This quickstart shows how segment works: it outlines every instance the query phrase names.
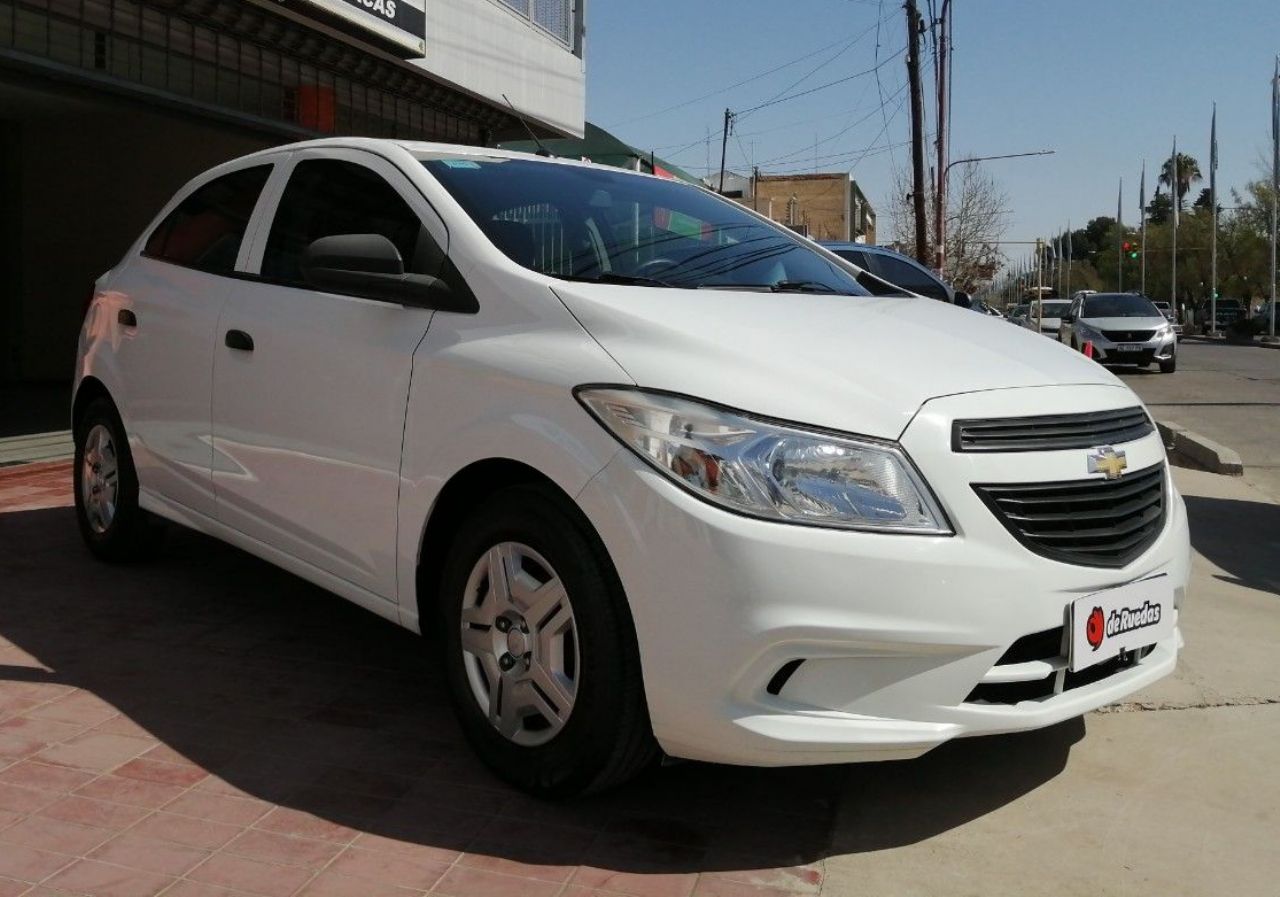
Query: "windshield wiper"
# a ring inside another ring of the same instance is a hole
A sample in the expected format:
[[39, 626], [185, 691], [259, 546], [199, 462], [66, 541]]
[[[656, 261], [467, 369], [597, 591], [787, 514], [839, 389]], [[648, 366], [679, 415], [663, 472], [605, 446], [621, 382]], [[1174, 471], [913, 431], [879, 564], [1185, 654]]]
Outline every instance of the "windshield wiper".
[[772, 292], [809, 292], [838, 293], [835, 289], [827, 284], [815, 281], [797, 280], [781, 280], [771, 285]]
[[596, 275], [575, 275], [559, 274], [551, 275], [564, 280], [583, 282], [628, 285], [651, 286], [670, 288], [687, 288], [687, 287], [656, 278], [623, 274], [614, 272], [602, 272]]

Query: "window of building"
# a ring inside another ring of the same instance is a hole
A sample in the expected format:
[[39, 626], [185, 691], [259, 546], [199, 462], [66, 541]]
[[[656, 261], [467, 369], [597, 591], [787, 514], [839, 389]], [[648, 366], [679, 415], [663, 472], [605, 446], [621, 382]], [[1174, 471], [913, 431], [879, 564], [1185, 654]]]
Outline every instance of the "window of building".
[[158, 259], [219, 274], [232, 273], [249, 220], [272, 166], [262, 165], [236, 171], [218, 178], [199, 188], [179, 204], [152, 233], [145, 245], [144, 254]]
[[507, 6], [551, 34], [561, 42], [569, 46], [573, 44], [572, 24], [574, 14], [572, 0], [500, 0]]
[[443, 252], [402, 196], [377, 173], [359, 164], [335, 159], [314, 159], [301, 161], [294, 169], [281, 199], [270, 231], [262, 265], [262, 276], [272, 281], [302, 285], [301, 261], [306, 248], [318, 238], [343, 234], [380, 234], [390, 240], [398, 250], [407, 272], [439, 276], [444, 260]]

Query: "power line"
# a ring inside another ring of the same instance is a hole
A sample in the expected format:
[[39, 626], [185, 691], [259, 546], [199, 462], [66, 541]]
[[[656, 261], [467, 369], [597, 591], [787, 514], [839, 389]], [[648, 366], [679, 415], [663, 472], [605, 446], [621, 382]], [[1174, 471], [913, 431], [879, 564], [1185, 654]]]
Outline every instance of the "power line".
[[865, 35], [864, 31], [853, 38], [843, 38], [818, 48], [809, 50], [802, 55], [766, 71], [696, 97], [653, 112], [612, 124], [611, 127], [617, 127], [648, 119], [689, 106], [759, 80], [812, 58], [816, 54], [824, 52], [848, 41], [851, 45]]
[[882, 67], [906, 52], [905, 46], [873, 67], [800, 92], [776, 98], [735, 113], [739, 118], [777, 104], [790, 101], [874, 73]]

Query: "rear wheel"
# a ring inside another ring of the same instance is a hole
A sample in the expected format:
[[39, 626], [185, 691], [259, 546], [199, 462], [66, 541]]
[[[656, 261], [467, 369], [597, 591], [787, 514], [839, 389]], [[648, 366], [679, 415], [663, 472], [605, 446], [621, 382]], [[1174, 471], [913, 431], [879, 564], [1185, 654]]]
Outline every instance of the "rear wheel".
[[90, 402], [76, 429], [73, 475], [76, 513], [81, 535], [91, 552], [100, 559], [111, 562], [135, 560], [152, 553], [158, 546], [163, 536], [162, 526], [139, 507], [137, 475], [122, 424], [114, 407], [105, 397]]
[[646, 709], [633, 630], [622, 589], [601, 544], [576, 509], [550, 489], [522, 486], [500, 492], [481, 505], [462, 526], [447, 563], [442, 590], [446, 664], [452, 699], [467, 737], [480, 756], [503, 778], [537, 795], [556, 797], [601, 790], [632, 777], [657, 755]]

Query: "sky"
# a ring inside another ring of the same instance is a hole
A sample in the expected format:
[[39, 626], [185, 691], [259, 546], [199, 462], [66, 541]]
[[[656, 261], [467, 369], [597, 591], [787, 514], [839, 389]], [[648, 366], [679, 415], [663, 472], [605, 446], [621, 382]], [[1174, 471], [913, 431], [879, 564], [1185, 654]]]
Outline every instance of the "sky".
[[[1124, 220], [1137, 221], [1139, 174], [1146, 159], [1148, 199], [1176, 134], [1180, 151], [1198, 158], [1208, 184], [1210, 114], [1217, 102], [1220, 203], [1230, 205], [1228, 189], [1259, 177], [1270, 154], [1270, 77], [1280, 45], [1280, 0], [1073, 0], [1067, 3], [1006, 0], [955, 0], [951, 159], [1051, 149], [1055, 155], [981, 163], [1009, 195], [1011, 214], [1005, 240], [1033, 240], [1100, 215], [1115, 216], [1120, 178], [1124, 179]], [[815, 146], [819, 171], [849, 170], [879, 211], [881, 242], [892, 238], [887, 213], [895, 169], [910, 169], [905, 13], [899, 0], [654, 0], [642, 4], [596, 0], [587, 7], [587, 118], [635, 146], [653, 151], [697, 175], [719, 169], [720, 131], [725, 107], [740, 111], [728, 144], [728, 167], [747, 172], [753, 159], [763, 172], [814, 171]], [[932, 67], [925, 78], [927, 106], [932, 83]]]

